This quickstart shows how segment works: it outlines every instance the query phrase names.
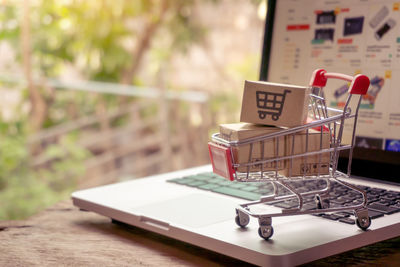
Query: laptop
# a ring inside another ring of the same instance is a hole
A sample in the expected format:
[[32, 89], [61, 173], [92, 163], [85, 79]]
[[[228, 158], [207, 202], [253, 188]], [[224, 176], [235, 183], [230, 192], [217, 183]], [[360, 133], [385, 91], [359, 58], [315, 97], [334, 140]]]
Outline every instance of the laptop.
[[[207, 165], [74, 192], [72, 198], [74, 205], [81, 209], [98, 213], [115, 221], [138, 227], [257, 265], [268, 266], [290, 266], [302, 264], [384, 240], [400, 236], [400, 181], [398, 171], [400, 167], [400, 129], [399, 122], [400, 106], [394, 101], [400, 97], [395, 87], [399, 78], [400, 67], [395, 60], [399, 41], [396, 31], [388, 31], [378, 39], [374, 36], [389, 20], [394, 18], [399, 7], [391, 1], [345, 1], [277, 0], [268, 1], [268, 5], [261, 64], [260, 80], [301, 85], [307, 85], [313, 70], [321, 67], [330, 71], [353, 75], [361, 72], [371, 78], [370, 94], [361, 102], [352, 167], [352, 177], [343, 180], [359, 187], [367, 192], [369, 216], [373, 219], [370, 227], [365, 232], [355, 225], [353, 214], [344, 212], [308, 214], [273, 218], [274, 235], [266, 241], [258, 235], [259, 223], [252, 219], [246, 227], [240, 227], [235, 223], [236, 209], [241, 203], [258, 199], [271, 190], [266, 183], [243, 183], [227, 180], [213, 173], [211, 165]], [[325, 93], [330, 105], [341, 107], [346, 84], [339, 82], [329, 84]], [[331, 203], [344, 204], [359, 200], [340, 185], [332, 184]], [[277, 201], [264, 207], [272, 212], [291, 207], [296, 204], [285, 201]], [[295, 186], [305, 188], [316, 185], [315, 181], [309, 180]], [[338, 165], [347, 166], [349, 155], [343, 154]], [[344, 24], [347, 19], [365, 17], [352, 21], [351, 29]], [[315, 205], [309, 202], [309, 208], [314, 209]]]

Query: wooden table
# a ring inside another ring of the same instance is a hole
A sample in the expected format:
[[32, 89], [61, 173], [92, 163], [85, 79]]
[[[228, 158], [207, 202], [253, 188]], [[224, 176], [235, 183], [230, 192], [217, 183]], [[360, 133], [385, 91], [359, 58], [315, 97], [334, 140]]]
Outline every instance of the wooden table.
[[[0, 266], [90, 266], [222, 266], [246, 266], [246, 263], [181, 242], [146, 231], [138, 228], [110, 223], [110, 219], [101, 216], [91, 212], [80, 212], [68, 199], [24, 221], [0, 221]], [[400, 238], [397, 238], [317, 261], [310, 264], [316, 266], [368, 264], [373, 264], [377, 266], [387, 266], [400, 265]]]

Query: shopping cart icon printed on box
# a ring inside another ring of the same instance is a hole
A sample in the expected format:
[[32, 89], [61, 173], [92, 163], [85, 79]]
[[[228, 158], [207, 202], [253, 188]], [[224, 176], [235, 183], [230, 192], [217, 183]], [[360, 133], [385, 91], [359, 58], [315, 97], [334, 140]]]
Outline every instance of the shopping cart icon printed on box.
[[265, 119], [267, 115], [271, 115], [272, 119], [272, 120], [277, 121], [279, 118], [282, 112], [284, 104], [286, 94], [292, 92], [289, 90], [284, 90], [283, 94], [278, 93], [274, 93], [262, 91], [256, 91], [257, 108], [259, 108], [258, 114], [260, 119]]

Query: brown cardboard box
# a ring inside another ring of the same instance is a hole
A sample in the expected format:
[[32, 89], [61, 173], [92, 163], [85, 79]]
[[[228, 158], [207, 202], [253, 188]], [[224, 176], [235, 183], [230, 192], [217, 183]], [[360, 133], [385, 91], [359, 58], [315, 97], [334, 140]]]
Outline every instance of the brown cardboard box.
[[292, 127], [302, 125], [306, 123], [308, 109], [310, 89], [309, 87], [272, 83], [257, 81], [245, 81], [244, 88], [240, 121], [253, 123], [283, 127]]
[[[321, 175], [329, 173], [330, 153], [324, 153], [322, 154], [318, 154], [305, 157], [293, 158], [292, 164], [290, 159], [286, 160], [285, 164], [285, 168], [281, 171], [279, 173], [287, 177], [291, 176], [314, 175], [320, 174]], [[309, 130], [308, 145], [308, 149], [306, 149], [306, 134], [305, 132], [294, 134], [294, 148], [293, 145], [293, 135], [286, 136], [285, 145], [285, 150], [286, 156], [299, 154], [308, 152], [317, 151], [330, 148], [329, 132], [323, 131], [321, 140], [321, 132], [311, 129]], [[290, 174], [290, 168], [292, 165], [292, 171]]]
[[[283, 137], [269, 139], [264, 142], [264, 152], [262, 152], [262, 144], [259, 142], [254, 142], [252, 149], [251, 158], [249, 161], [250, 151], [250, 144], [236, 146], [232, 146], [233, 158], [234, 163], [245, 163], [258, 161], [262, 159], [262, 153], [264, 153], [264, 159], [275, 158], [279, 156], [284, 156], [285, 150], [285, 138]], [[282, 130], [282, 128], [244, 123], [235, 123], [231, 124], [220, 124], [220, 134], [222, 138], [228, 141], [242, 141], [248, 138], [270, 134]], [[250, 171], [267, 171], [274, 170], [277, 163], [279, 171], [284, 168], [284, 160], [278, 162], [264, 163], [261, 169], [261, 165], [251, 166]], [[240, 172], [247, 172], [247, 166], [242, 166], [236, 170]], [[277, 147], [279, 151], [276, 151]]]

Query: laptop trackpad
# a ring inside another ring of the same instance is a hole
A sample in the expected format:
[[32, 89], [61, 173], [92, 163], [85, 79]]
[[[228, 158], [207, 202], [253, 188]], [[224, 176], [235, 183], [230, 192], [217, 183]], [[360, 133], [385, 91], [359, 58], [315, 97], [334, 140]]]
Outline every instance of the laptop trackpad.
[[235, 208], [238, 204], [228, 199], [220, 198], [214, 196], [210, 196], [202, 194], [195, 194], [173, 199], [133, 208], [133, 212], [144, 216], [163, 221], [172, 225], [180, 224], [185, 226], [194, 227], [200, 227], [223, 221], [234, 218], [235, 214]]

